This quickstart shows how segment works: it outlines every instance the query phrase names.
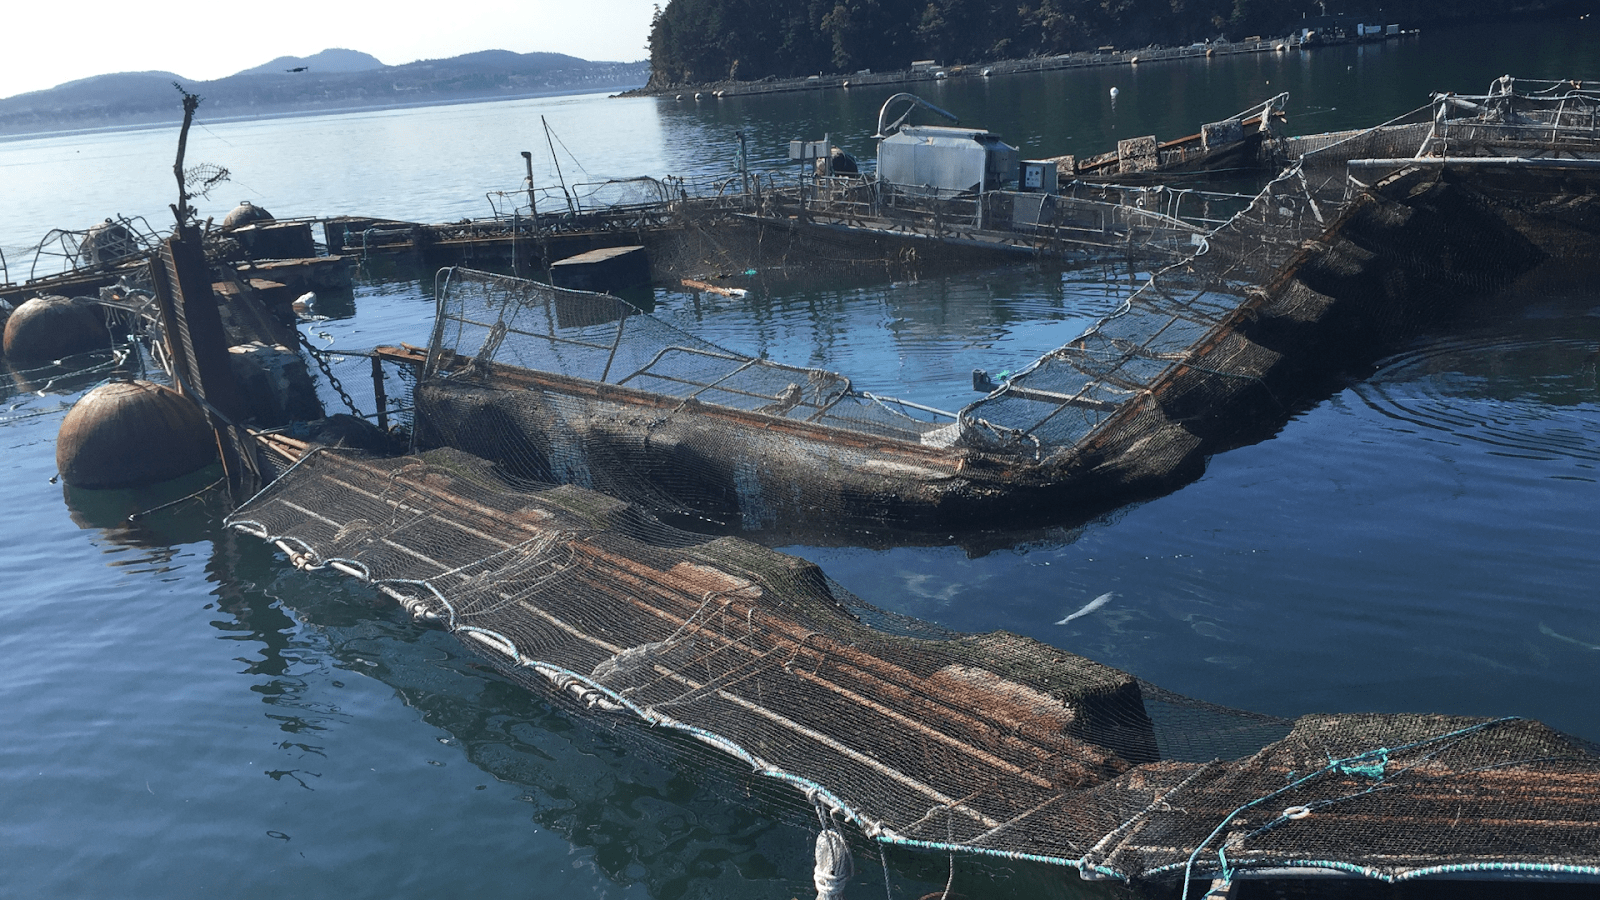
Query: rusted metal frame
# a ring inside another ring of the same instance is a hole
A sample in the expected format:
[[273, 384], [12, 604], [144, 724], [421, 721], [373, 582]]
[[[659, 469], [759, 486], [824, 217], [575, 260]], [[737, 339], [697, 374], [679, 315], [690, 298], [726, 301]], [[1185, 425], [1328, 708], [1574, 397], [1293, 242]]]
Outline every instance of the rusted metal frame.
[[[391, 508], [391, 526], [383, 540], [388, 546], [439, 568], [443, 574], [452, 570], [448, 564], [431, 558], [409, 546], [392, 539], [402, 531], [423, 522], [438, 520], [434, 512], [421, 506], [406, 504], [405, 499], [428, 498], [436, 496], [412, 484], [406, 497], [390, 498], [386, 491], [376, 492], [333, 474], [326, 479], [352, 493], [362, 495], [372, 502]], [[485, 522], [500, 526], [510, 524], [531, 536], [525, 540], [516, 542], [471, 526], [460, 517], [448, 521], [450, 527], [490, 544], [500, 546], [502, 552], [524, 545], [550, 532], [529, 523], [509, 522], [502, 516], [496, 516], [479, 506], [477, 513]], [[289, 500], [277, 499], [280, 503], [308, 517], [339, 527], [344, 527], [336, 520]], [[345, 465], [349, 469], [371, 476], [373, 471], [350, 460], [336, 456], [325, 456], [324, 460], [332, 460]], [[404, 512], [415, 513], [409, 521], [397, 523], [397, 515]], [[397, 479], [386, 479], [392, 487]]]
[[[691, 625], [692, 618], [675, 618], [662, 608], [644, 602], [640, 595], [652, 595], [695, 613], [704, 607], [703, 602], [696, 605], [682, 589], [669, 586], [670, 573], [657, 571], [589, 544], [580, 538], [573, 541], [573, 548], [590, 559], [590, 570], [599, 575], [602, 570], [632, 587], [631, 591], [612, 594], [619, 600], [653, 615], [678, 628], [690, 626], [703, 633], [716, 636], [706, 625]], [[915, 676], [893, 664], [837, 644], [833, 652], [854, 659], [858, 665], [889, 670], [873, 675], [862, 669], [854, 669], [864, 677], [880, 681], [902, 697], [912, 690], [898, 683], [918, 680]], [[457, 529], [509, 550], [524, 545], [480, 531], [465, 524], [459, 516], [443, 516], [435, 510], [424, 513], [430, 520], [447, 527]], [[413, 486], [417, 496], [430, 497], [441, 506], [452, 506], [505, 524], [503, 518], [459, 495], [425, 492]], [[800, 652], [815, 634], [794, 623], [792, 627], [781, 627], [773, 633], [787, 638], [789, 646]], [[945, 718], [967, 719], [969, 730], [994, 731], [999, 727], [982, 719], [968, 718], [966, 711], [953, 707], [943, 707]], [[443, 575], [460, 569], [387, 539], [388, 544], [436, 567]], [[288, 506], [303, 514], [335, 526], [338, 522], [299, 505], [285, 502]], [[524, 533], [550, 535], [551, 531], [529, 523], [515, 523]], [[381, 496], [340, 479], [344, 487], [383, 503]], [[1023, 744], [1020, 748], [1037, 757], [1049, 754], [1042, 748]], [[358, 471], [369, 468], [356, 461], [340, 459], [340, 463]], [[934, 707], [944, 706], [934, 698], [922, 695], [923, 701]], [[766, 621], [783, 626], [786, 620], [773, 618], [767, 609]], [[742, 608], [747, 615], [759, 608], [752, 601]], [[740, 618], [730, 601], [729, 614], [735, 619]], [[890, 677], [898, 671], [899, 678]], [[1008, 728], [1016, 723], [1005, 723]]]
[[[178, 382], [207, 414], [233, 498], [237, 501], [254, 493], [261, 483], [260, 461], [255, 458], [255, 442], [247, 431], [236, 424], [243, 402], [230, 367], [221, 320], [206, 267], [198, 227], [181, 225], [175, 234], [162, 244], [152, 267], [163, 324], [173, 327], [168, 333], [169, 350], [180, 350], [185, 377]], [[184, 202], [180, 185], [180, 205]]]
[[[565, 338], [561, 338], [554, 335], [527, 331], [520, 329], [505, 327], [506, 332], [562, 344], [569, 344], [595, 350], [610, 350], [606, 345], [597, 344]], [[492, 329], [501, 323], [491, 323], [479, 321], [462, 316], [448, 316], [450, 320], [487, 329]]]
[[387, 396], [381, 358], [372, 354], [370, 358], [375, 404], [377, 408], [377, 424], [380, 429], [386, 432], [389, 430]]
[[[1014, 737], [1018, 723], [985, 717], [982, 709], [969, 709], [919, 691], [925, 680], [896, 664], [860, 650], [831, 636], [812, 631], [796, 622], [778, 617], [751, 601], [743, 609], [747, 617], [756, 608], [766, 613], [764, 620], [773, 633], [787, 640], [797, 655], [808, 651], [818, 657], [811, 674], [827, 682], [820, 674], [821, 663], [831, 657], [840, 672], [854, 673], [858, 681], [876, 684], [880, 695], [895, 698], [916, 698], [932, 716], [960, 726], [969, 732], [984, 735], [1001, 734], [1002, 741], [1032, 760], [1040, 760], [1064, 751], [1082, 751], [1088, 745], [1058, 733], [1038, 735], [1048, 746], [1027, 743]], [[633, 590], [660, 594], [667, 585], [665, 581], [634, 573]], [[737, 621], [739, 610], [730, 605], [728, 615]], [[665, 596], [686, 608], [691, 605], [686, 600]], [[620, 563], [630, 569], [635, 565], [624, 559]], [[828, 642], [828, 650], [817, 646], [819, 641]], [[802, 668], [791, 664], [790, 668], [798, 671]]]
[[[925, 464], [955, 469], [971, 454], [937, 449], [909, 441], [877, 437], [867, 432], [716, 405], [701, 405], [698, 412], [709, 417], [727, 419], [743, 427], [782, 433], [795, 438], [867, 451], [916, 458]], [[530, 389], [637, 407], [673, 410], [682, 404], [675, 398], [618, 384], [603, 384], [589, 380], [519, 367], [499, 365], [493, 374], [496, 381], [506, 385], [505, 389]], [[398, 362], [417, 363], [417, 352], [401, 348], [380, 347], [374, 351]]]
[[[456, 496], [457, 507], [464, 507], [463, 511], [472, 511], [487, 524], [491, 523], [497, 526], [509, 525], [530, 535], [529, 540], [550, 530], [534, 524], [507, 519], [502, 512], [493, 510]], [[377, 503], [391, 507], [395, 512], [412, 511], [419, 513], [418, 518], [399, 527], [406, 527], [426, 517], [437, 518], [434, 512], [419, 506], [411, 507], [400, 501], [387, 498], [383, 492], [375, 492], [352, 482], [331, 476], [331, 481], [354, 493], [360, 494]], [[444, 524], [489, 543], [508, 549], [527, 543], [527, 541], [512, 541], [488, 531], [476, 528], [457, 517]], [[352, 460], [334, 456], [324, 458], [334, 460], [352, 470], [371, 476], [380, 476], [392, 484], [399, 479], [389, 479], [385, 473]], [[334, 520], [288, 501], [280, 501], [304, 514], [334, 524]], [[441, 496], [411, 484], [410, 489], [416, 497], [436, 499]], [[412, 554], [447, 571], [449, 566], [396, 544], [396, 549], [406, 549]]]
[[[1040, 763], [1048, 762], [1054, 755], [1064, 752], [1082, 752], [1084, 744], [1058, 732], [1042, 732], [1037, 729], [1022, 729], [1017, 722], [1001, 722], [984, 716], [981, 709], [969, 710], [918, 690], [916, 685], [903, 683], [907, 680], [921, 680], [908, 671], [897, 667], [892, 671], [873, 673], [846, 661], [836, 661], [832, 664], [841, 673], [854, 675], [863, 681], [876, 680], [883, 697], [910, 705], [914, 705], [953, 724], [959, 724], [974, 736], [990, 739], [992, 746], [1004, 746], [1021, 757]], [[1036, 774], [1030, 773], [1029, 778], [1038, 778]]]

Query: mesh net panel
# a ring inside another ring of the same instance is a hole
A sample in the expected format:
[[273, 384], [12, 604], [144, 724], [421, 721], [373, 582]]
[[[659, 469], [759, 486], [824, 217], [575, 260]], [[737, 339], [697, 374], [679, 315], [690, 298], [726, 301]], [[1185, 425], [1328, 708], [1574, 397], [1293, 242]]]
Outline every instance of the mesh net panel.
[[910, 522], [962, 500], [969, 488], [957, 475], [965, 455], [953, 447], [955, 416], [856, 391], [839, 373], [789, 366], [725, 350], [666, 324], [610, 296], [561, 289], [528, 281], [455, 268], [446, 275], [433, 342], [415, 394], [418, 447], [454, 446], [490, 459], [521, 478], [573, 483], [644, 504], [654, 511], [751, 528], [825, 523], [846, 509], [862, 527]]
[[368, 459], [346, 451], [316, 450], [231, 517], [231, 525], [276, 542], [303, 568], [332, 567], [371, 582], [420, 617], [435, 620], [522, 683], [551, 686], [595, 709], [686, 733], [842, 814], [879, 841], [918, 847], [958, 849], [1077, 867], [1087, 875], [1127, 878], [1217, 874], [1256, 867], [1319, 865], [1395, 879], [1447, 867], [1600, 873], [1600, 760], [1578, 741], [1529, 721], [1381, 715], [1308, 716], [1293, 723], [1193, 701], [1070, 653], [1013, 634], [956, 634], [876, 610], [831, 582], [812, 564], [733, 537], [713, 538], [670, 528], [626, 503], [580, 488], [507, 482], [485, 461], [449, 449], [401, 459]]
[[[318, 449], [233, 515], [232, 525], [278, 543], [300, 567], [333, 568], [373, 583], [418, 616], [438, 622], [524, 684], [548, 684], [592, 707], [684, 733], [844, 814], [877, 840], [1076, 866], [1084, 875], [1136, 879], [1314, 866], [1387, 879], [1488, 872], [1600, 877], [1600, 758], [1590, 746], [1532, 721], [1419, 715], [1313, 715], [1290, 722], [1198, 702], [1058, 649], [1008, 633], [959, 634], [880, 611], [843, 591], [813, 565], [736, 537], [706, 537], [707, 521], [762, 530], [963, 527], [1100, 494], [1111, 497], [1194, 473], [1204, 453], [1265, 410], [1281, 415], [1297, 384], [1348, 345], [1371, 349], [1575, 247], [1595, 213], [1594, 196], [1528, 165], [1444, 166], [1413, 158], [1438, 149], [1489, 158], [1543, 130], [1582, 151], [1593, 99], [1569, 84], [1522, 96], [1508, 84], [1462, 108], [1452, 97], [1382, 127], [1292, 147], [1293, 164], [1181, 262], [1160, 268], [1119, 310], [954, 416], [857, 392], [843, 375], [734, 354], [643, 314], [614, 298], [456, 269], [439, 291], [439, 319], [428, 351], [389, 351], [420, 373], [413, 390], [415, 457], [383, 460]], [[682, 531], [652, 513], [691, 517]]]
[[[953, 416], [857, 392], [840, 373], [787, 366], [718, 348], [611, 298], [463, 269], [448, 270], [439, 289], [439, 320], [416, 394], [418, 446], [466, 448], [525, 478], [571, 482], [645, 505], [655, 513], [755, 531], [933, 532], [1093, 511], [1170, 489], [1200, 472], [1205, 455], [1265, 423], [1282, 421], [1315, 380], [1351, 356], [1369, 355], [1449, 313], [1464, 297], [1499, 288], [1553, 254], [1572, 254], [1598, 211], [1564, 185], [1486, 169], [1461, 173], [1415, 158], [1431, 149], [1482, 156], [1541, 133], [1585, 145], [1596, 104], [1569, 86], [1567, 92], [1529, 99], [1512, 91], [1469, 102], [1449, 97], [1377, 128], [1288, 143], [1293, 162], [1243, 209], [1203, 236], [1167, 213], [1185, 200], [1178, 193], [1097, 187], [1100, 198], [1056, 198], [1097, 210], [1104, 228], [1157, 259], [1171, 260], [1176, 241], [1189, 249], [1181, 261], [1162, 265], [1118, 310]], [[683, 247], [721, 235], [726, 262], [741, 267], [763, 255], [761, 229], [701, 223], [685, 213], [676, 232]], [[873, 239], [854, 232], [858, 259], [878, 259]], [[741, 194], [728, 202], [771, 204], [784, 195], [774, 189], [756, 200]]]

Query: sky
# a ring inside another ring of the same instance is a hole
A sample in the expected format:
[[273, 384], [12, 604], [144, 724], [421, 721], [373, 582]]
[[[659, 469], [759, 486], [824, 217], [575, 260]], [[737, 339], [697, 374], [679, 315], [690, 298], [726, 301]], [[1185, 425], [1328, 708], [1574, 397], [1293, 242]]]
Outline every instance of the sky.
[[77, 0], [63, 4], [34, 2], [10, 4], [2, 20], [11, 39], [0, 57], [0, 98], [33, 91], [100, 74], [153, 70], [169, 71], [196, 82], [220, 78], [283, 56], [307, 56], [335, 46], [365, 52], [390, 65], [492, 49], [557, 52], [595, 61], [644, 60], [654, 0], [450, 0], [442, 4], [341, 2], [337, 0], [283, 0], [207, 3], [190, 0]]

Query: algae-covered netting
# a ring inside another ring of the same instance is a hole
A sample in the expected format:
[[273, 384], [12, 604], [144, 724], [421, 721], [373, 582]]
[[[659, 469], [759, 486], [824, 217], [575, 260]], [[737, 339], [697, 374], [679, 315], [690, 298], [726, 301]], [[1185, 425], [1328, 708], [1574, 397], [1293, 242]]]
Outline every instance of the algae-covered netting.
[[454, 447], [497, 462], [509, 475], [538, 481], [572, 483], [643, 504], [654, 511], [758, 529], [810, 522], [821, 526], [854, 514], [865, 528], [885, 521], [894, 523], [970, 497], [959, 451], [954, 450], [954, 415], [859, 391], [839, 373], [786, 365], [717, 347], [611, 297], [462, 269], [441, 272], [438, 320], [415, 395], [415, 441], [417, 448]]
[[508, 482], [488, 463], [452, 449], [397, 459], [367, 459], [344, 451], [316, 450], [231, 517], [230, 525], [277, 543], [302, 568], [329, 567], [370, 582], [420, 617], [437, 622], [515, 679], [578, 699], [597, 715], [620, 715], [691, 736], [843, 817], [878, 841], [934, 849], [955, 849], [1076, 867], [1088, 876], [1126, 878], [1224, 874], [1253, 868], [1316, 865], [1387, 878], [1476, 869], [1600, 874], [1600, 760], [1577, 741], [1533, 722], [1429, 716], [1311, 716], [1292, 722], [1212, 706], [1155, 688], [1127, 674], [1015, 634], [957, 634], [891, 616], [846, 593], [812, 564], [736, 538], [712, 538], [669, 528], [634, 507], [581, 488]]
[[438, 291], [438, 322], [415, 396], [416, 446], [463, 448], [522, 478], [578, 484], [645, 505], [654, 512], [759, 532], [932, 533], [1070, 518], [1171, 489], [1198, 474], [1206, 455], [1283, 421], [1339, 367], [1375, 355], [1555, 255], [1593, 254], [1594, 192], [1578, 197], [1566, 173], [1448, 167], [1418, 157], [1429, 152], [1499, 154], [1510, 134], [1524, 145], [1544, 129], [1546, 150], [1588, 141], [1575, 110], [1595, 111], [1586, 94], [1528, 98], [1510, 93], [1476, 101], [1448, 98], [1376, 128], [1288, 144], [1293, 162], [1236, 215], [1206, 235], [1194, 234], [1188, 258], [1160, 268], [1119, 309], [958, 412], [942, 412], [856, 390], [842, 374], [755, 358], [706, 343], [614, 298], [462, 269], [447, 270]]
[[1594, 100], [1569, 86], [1566, 94], [1530, 98], [1510, 93], [1474, 102], [1447, 97], [1376, 128], [1282, 140], [1280, 150], [1292, 161], [1243, 210], [1204, 238], [1190, 258], [1159, 270], [1115, 312], [960, 413], [963, 434], [996, 448], [1069, 447], [1090, 458], [1110, 457], [1160, 470], [1252, 423], [1279, 421], [1299, 398], [1299, 385], [1355, 356], [1371, 354], [1439, 320], [1467, 299], [1503, 286], [1553, 254], [1572, 252], [1574, 242], [1551, 234], [1564, 231], [1592, 244], [1592, 203], [1572, 209], [1574, 186], [1556, 179], [1519, 181], [1512, 186], [1494, 169], [1442, 165], [1444, 155], [1493, 156], [1509, 151], [1564, 153], [1593, 139]]

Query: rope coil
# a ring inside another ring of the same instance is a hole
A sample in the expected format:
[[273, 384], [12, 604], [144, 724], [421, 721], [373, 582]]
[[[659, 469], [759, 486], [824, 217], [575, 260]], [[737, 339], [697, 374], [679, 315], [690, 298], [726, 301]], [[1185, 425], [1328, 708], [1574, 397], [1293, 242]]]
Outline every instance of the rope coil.
[[841, 900], [845, 886], [854, 875], [853, 862], [846, 839], [839, 831], [829, 828], [818, 833], [815, 845], [815, 861], [813, 873], [813, 882], [817, 892], [816, 900]]

